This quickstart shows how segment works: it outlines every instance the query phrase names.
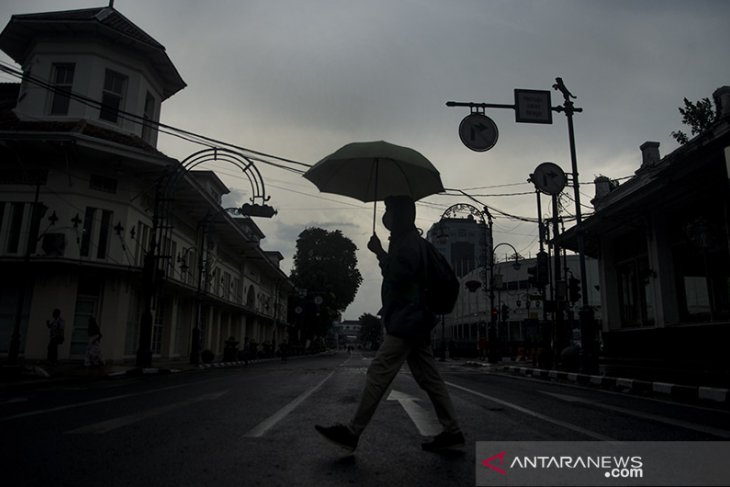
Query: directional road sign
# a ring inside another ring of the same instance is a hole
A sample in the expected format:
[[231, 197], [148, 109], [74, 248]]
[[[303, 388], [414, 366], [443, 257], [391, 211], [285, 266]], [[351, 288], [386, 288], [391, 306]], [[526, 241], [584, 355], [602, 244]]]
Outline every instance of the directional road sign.
[[498, 137], [498, 130], [496, 125], [493, 120], [482, 114], [476, 113], [472, 113], [463, 119], [459, 127], [459, 135], [463, 143], [470, 149], [474, 151], [481, 152], [489, 150], [496, 144]]

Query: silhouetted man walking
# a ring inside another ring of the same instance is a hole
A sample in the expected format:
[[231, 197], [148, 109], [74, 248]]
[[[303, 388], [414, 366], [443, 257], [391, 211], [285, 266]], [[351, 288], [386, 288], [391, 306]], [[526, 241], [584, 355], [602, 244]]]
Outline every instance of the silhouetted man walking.
[[447, 388], [436, 367], [430, 345], [430, 334], [436, 319], [424, 299], [424, 285], [427, 259], [424, 241], [415, 226], [415, 205], [413, 200], [408, 196], [386, 197], [383, 223], [391, 233], [388, 253], [384, 249], [376, 234], [371, 237], [368, 247], [378, 257], [383, 277], [381, 293], [383, 307], [380, 312], [387, 334], [367, 372], [366, 384], [358, 408], [349, 424], [337, 424], [327, 427], [316, 425], [315, 429], [330, 441], [351, 451], [356, 449], [360, 436], [372, 418], [379, 403], [403, 364], [407, 361], [413, 376], [421, 388], [427, 392], [444, 430], [431, 441], [421, 445], [424, 450], [433, 451], [464, 446], [465, 439], [460, 429]]

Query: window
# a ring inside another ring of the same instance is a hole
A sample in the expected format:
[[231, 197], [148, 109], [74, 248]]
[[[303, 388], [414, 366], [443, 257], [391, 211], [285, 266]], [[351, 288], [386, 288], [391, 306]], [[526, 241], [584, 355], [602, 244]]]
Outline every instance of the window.
[[24, 216], [25, 204], [21, 202], [19, 203], [11, 203], [10, 207], [9, 224], [10, 225], [8, 242], [7, 247], [7, 253], [18, 253], [22, 225]]
[[114, 123], [118, 122], [119, 113], [122, 108], [122, 103], [124, 96], [124, 92], [126, 88], [127, 77], [114, 71], [106, 69], [104, 85], [102, 95], [102, 105], [100, 111], [100, 119]]
[[[87, 207], [85, 213], [83, 225], [83, 234], [81, 239], [80, 254], [83, 257], [88, 257], [94, 255], [99, 259], [106, 259], [109, 242], [113, 212], [108, 210], [101, 210], [97, 208]], [[92, 246], [96, 242], [96, 249], [95, 255]]]
[[75, 65], [71, 63], [54, 63], [51, 84], [53, 88], [50, 111], [50, 115], [67, 115], [69, 107], [71, 93], [74, 75]]
[[654, 271], [650, 268], [648, 259], [646, 238], [643, 229], [617, 240], [615, 248], [616, 261], [621, 320], [621, 327], [626, 328], [648, 326], [654, 326], [655, 322], [654, 297]]
[[727, 321], [730, 317], [730, 256], [724, 244], [727, 240], [722, 214], [718, 214], [712, 219], [695, 219], [688, 225], [677, 225], [684, 228], [684, 235], [678, 238], [672, 250], [674, 258], [674, 267], [676, 271], [677, 300], [681, 322], [702, 322]]
[[94, 230], [94, 217], [96, 212], [96, 208], [87, 207], [85, 213], [83, 225], [80, 253], [81, 256], [88, 257], [89, 255], [92, 233]]
[[142, 139], [149, 143], [153, 143], [153, 136], [155, 132], [153, 123], [155, 120], [155, 98], [147, 91], [145, 102], [143, 117]]

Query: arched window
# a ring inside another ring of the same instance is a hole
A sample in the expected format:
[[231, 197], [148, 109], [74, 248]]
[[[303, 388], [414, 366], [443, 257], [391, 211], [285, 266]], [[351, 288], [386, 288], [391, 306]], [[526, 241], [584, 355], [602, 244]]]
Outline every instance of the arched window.
[[247, 293], [247, 297], [246, 304], [248, 307], [255, 308], [256, 303], [256, 299], [254, 287], [250, 286]]

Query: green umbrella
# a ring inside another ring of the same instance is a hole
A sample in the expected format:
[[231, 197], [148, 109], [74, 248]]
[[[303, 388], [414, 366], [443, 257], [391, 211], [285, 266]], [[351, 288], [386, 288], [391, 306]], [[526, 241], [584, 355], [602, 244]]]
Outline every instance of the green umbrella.
[[382, 141], [349, 143], [318, 162], [305, 173], [304, 177], [316, 185], [320, 191], [352, 197], [364, 202], [376, 202], [373, 213], [373, 232], [375, 227], [377, 201], [383, 200], [387, 197], [407, 195], [415, 200], [444, 191], [439, 172], [428, 159], [418, 152], [412, 149]]

